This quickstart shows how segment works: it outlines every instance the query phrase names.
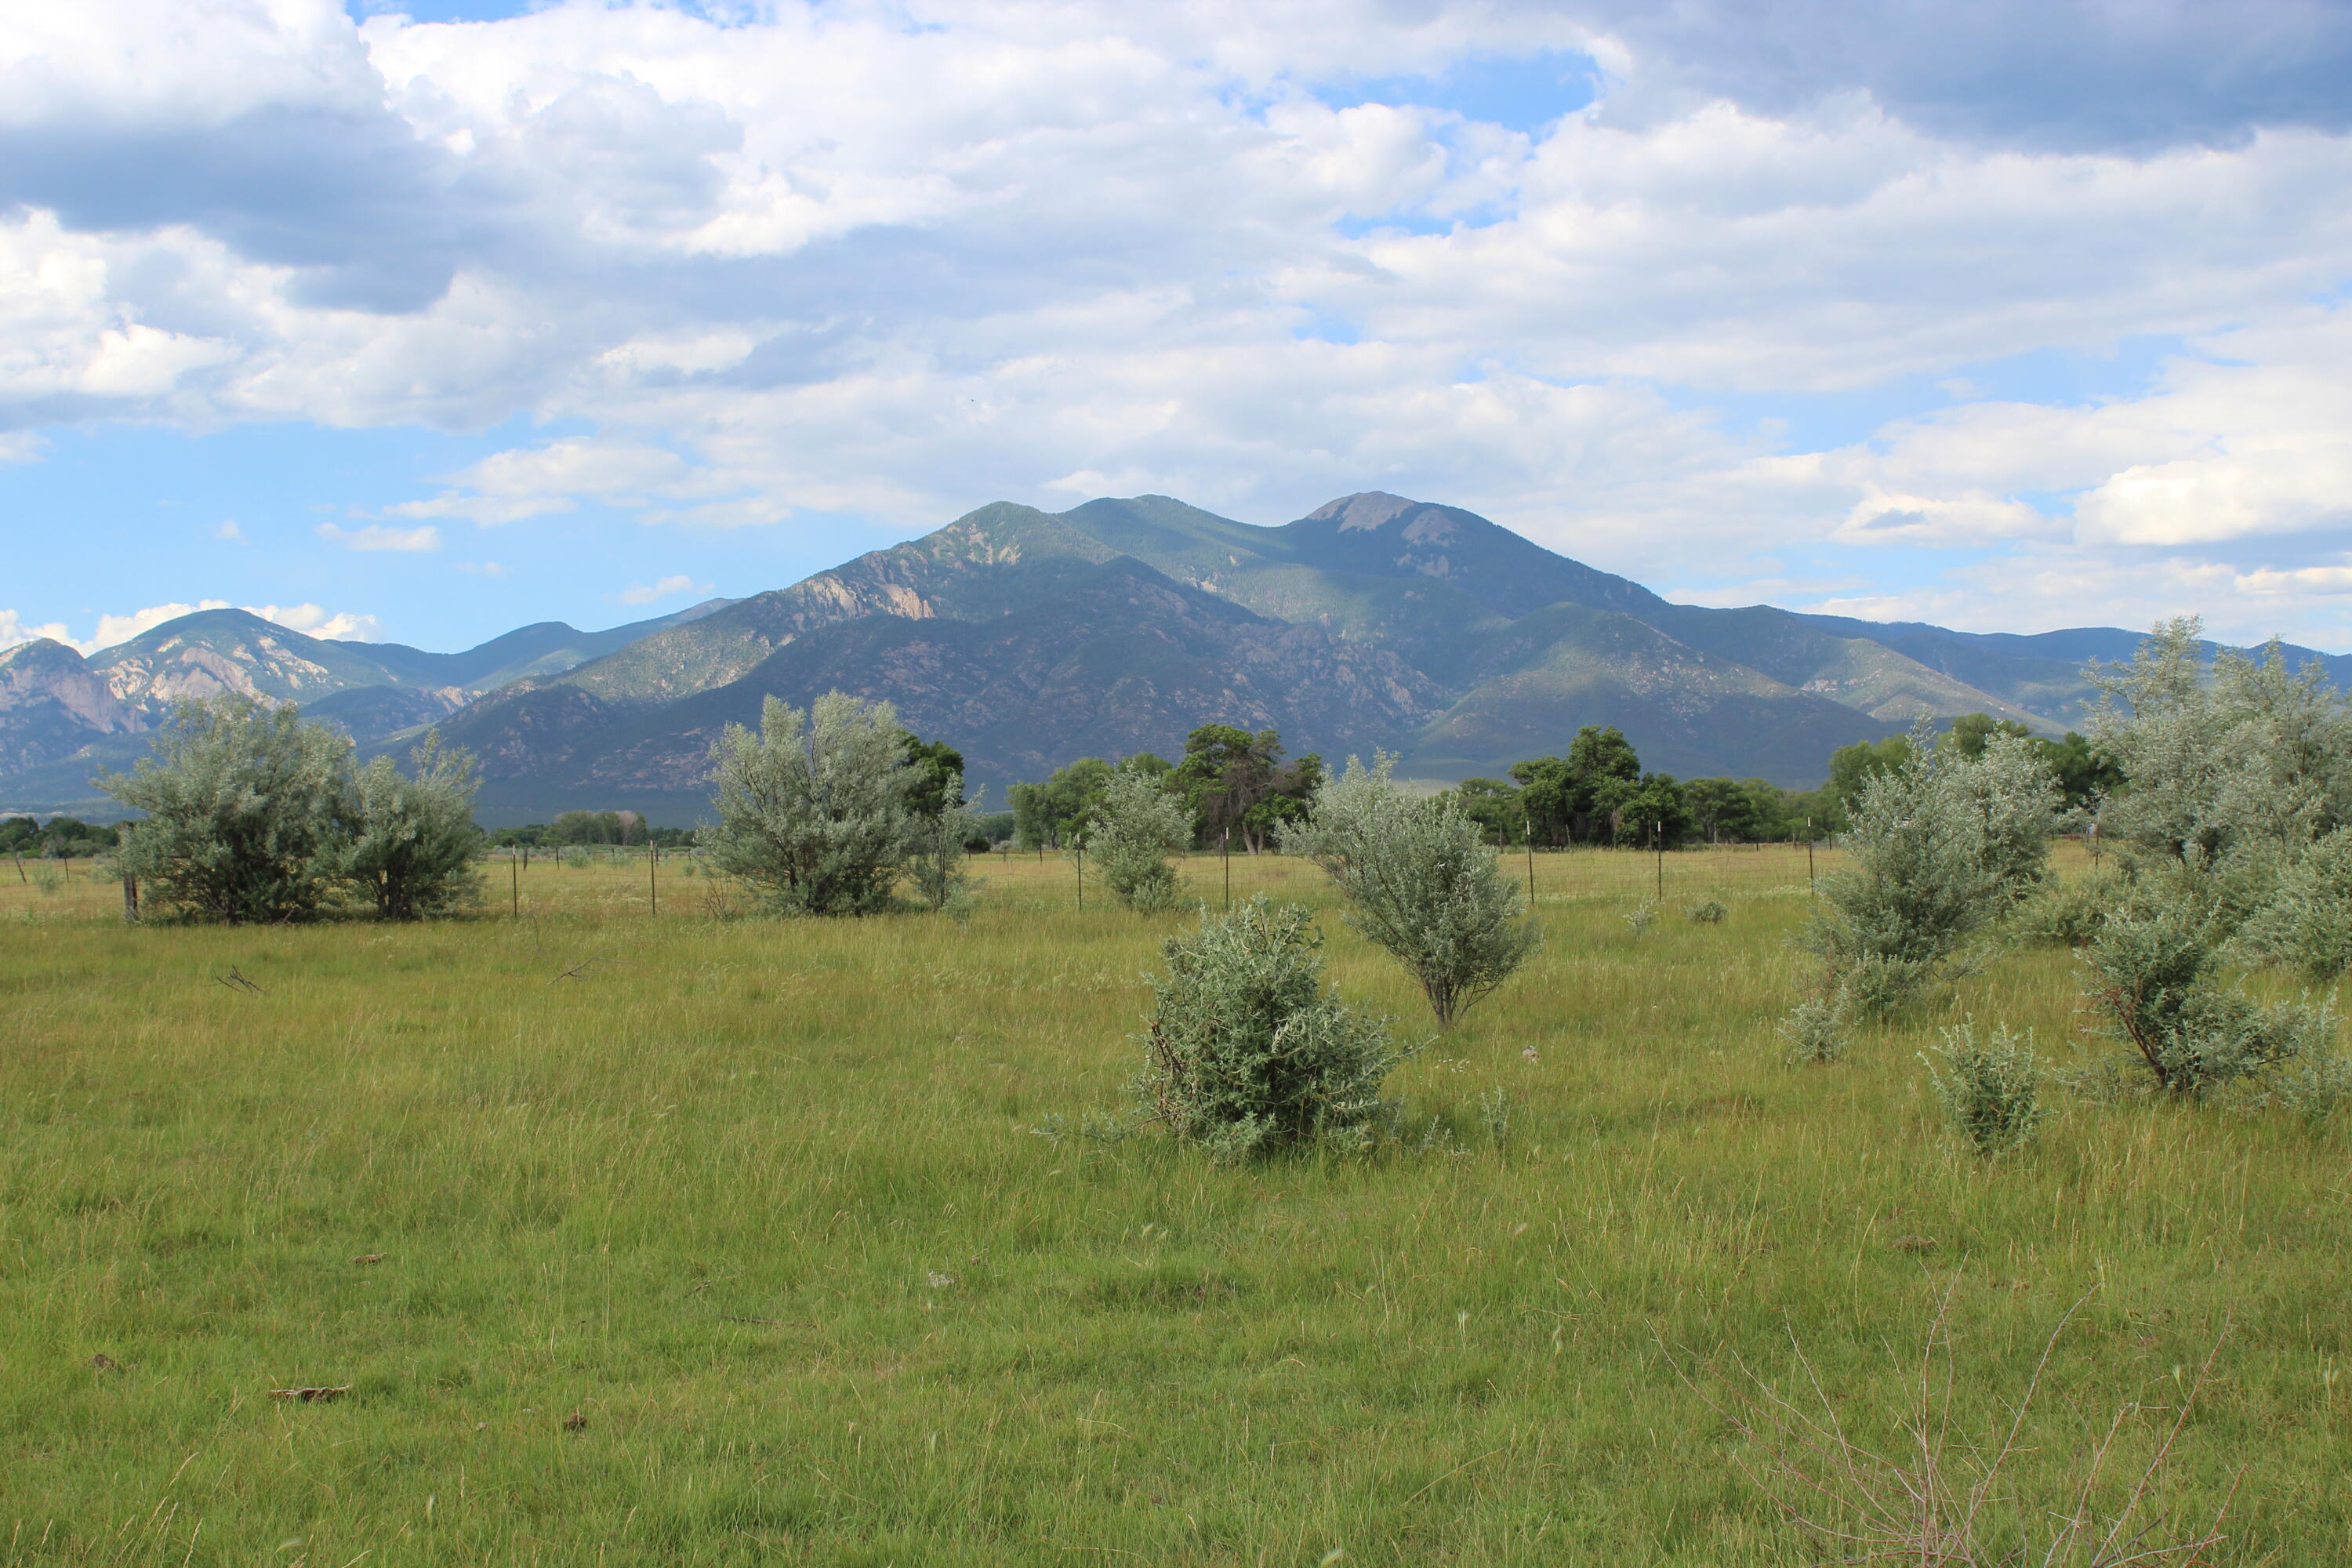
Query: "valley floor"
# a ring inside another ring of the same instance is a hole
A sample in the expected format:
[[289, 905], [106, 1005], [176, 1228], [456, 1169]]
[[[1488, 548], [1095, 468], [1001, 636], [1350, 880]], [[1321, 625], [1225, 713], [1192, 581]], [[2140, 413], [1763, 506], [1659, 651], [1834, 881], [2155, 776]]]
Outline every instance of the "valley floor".
[[[1832, 1068], [1787, 1067], [1773, 1027], [1800, 982], [1802, 849], [1668, 855], [1663, 918], [1644, 935], [1618, 918], [1656, 884], [1648, 856], [1538, 856], [1545, 948], [1528, 971], [1397, 1076], [1429, 1145], [1373, 1158], [1215, 1168], [1147, 1132], [1113, 1145], [1032, 1135], [1045, 1119], [1118, 1108], [1160, 939], [1183, 922], [1109, 910], [1057, 859], [999, 860], [967, 928], [928, 915], [826, 924], [729, 918], [740, 900], [665, 861], [653, 913], [643, 859], [493, 868], [480, 916], [436, 925], [124, 929], [112, 883], [0, 880], [0, 1563], [437, 1564], [615, 1563], [1701, 1564], [1809, 1561], [1740, 1468], [1759, 1456], [1717, 1413], [1752, 1372], [1796, 1389], [1798, 1345], [1855, 1438], [1895, 1446], [1922, 1337], [1948, 1290], [1959, 1428], [1987, 1430], [2023, 1389], [2053, 1325], [2088, 1293], [2045, 1374], [2011, 1484], [2035, 1508], [2065, 1509], [2075, 1462], [2129, 1402], [2111, 1489], [2126, 1489], [2210, 1350], [2221, 1350], [2158, 1495], [2202, 1519], [2237, 1485], [2227, 1561], [2352, 1561], [2352, 1384], [2346, 1365], [2347, 1130], [2130, 1098], [2074, 1101], [2033, 1149], [1990, 1166], [1953, 1152], [1916, 1054], [1961, 1014], [2027, 1026], [2063, 1059], [2084, 1050], [2068, 953], [2019, 951]], [[1322, 905], [1333, 981], [1423, 1034], [1427, 1011], [1298, 862], [1234, 859], [1235, 893], [1265, 887]], [[1193, 889], [1222, 900], [1220, 863], [1195, 858]], [[1721, 925], [1679, 918], [1706, 896], [1728, 906]], [[308, 1405], [272, 1390], [349, 1388]], [[1501, 1089], [1507, 1131], [1478, 1108]]]

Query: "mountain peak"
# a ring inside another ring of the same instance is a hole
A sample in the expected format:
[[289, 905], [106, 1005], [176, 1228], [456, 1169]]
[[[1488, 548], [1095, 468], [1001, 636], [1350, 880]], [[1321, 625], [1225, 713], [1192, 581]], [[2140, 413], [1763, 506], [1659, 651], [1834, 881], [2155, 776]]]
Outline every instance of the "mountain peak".
[[1308, 514], [1307, 521], [1336, 521], [1340, 531], [1377, 530], [1423, 503], [1387, 492], [1374, 490], [1358, 493], [1335, 500]]

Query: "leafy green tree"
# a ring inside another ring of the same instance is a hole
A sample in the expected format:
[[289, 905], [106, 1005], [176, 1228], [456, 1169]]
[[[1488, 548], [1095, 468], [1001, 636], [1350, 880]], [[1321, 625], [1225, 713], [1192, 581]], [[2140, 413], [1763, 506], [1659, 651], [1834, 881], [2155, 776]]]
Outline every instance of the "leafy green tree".
[[352, 743], [334, 731], [300, 721], [298, 711], [241, 692], [179, 704], [172, 722], [131, 773], [103, 773], [99, 786], [144, 817], [128, 828], [120, 856], [123, 871], [141, 879], [152, 902], [180, 912], [235, 923], [275, 923], [309, 917], [328, 898], [342, 872], [343, 825]]
[[907, 764], [913, 777], [908, 788], [909, 808], [929, 820], [965, 805], [963, 788], [964, 759], [961, 752], [943, 742], [926, 742], [907, 731], [903, 742]]
[[1832, 752], [1827, 789], [1843, 812], [1850, 814], [1861, 798], [1864, 784], [1870, 778], [1888, 774], [1906, 765], [1914, 752], [1911, 737], [1898, 733], [1875, 742], [1857, 742]]
[[1686, 781], [1682, 787], [1691, 832], [1711, 843], [1747, 842], [1763, 837], [1766, 816], [1763, 804], [1750, 785], [1758, 781], [1738, 781], [1727, 778], [1704, 778]]
[[559, 814], [546, 830], [544, 842], [557, 846], [622, 846], [643, 839], [642, 819], [634, 812], [572, 810]]
[[411, 772], [404, 775], [389, 756], [378, 756], [355, 773], [346, 813], [349, 838], [343, 848], [341, 873], [372, 899], [381, 918], [404, 921], [446, 913], [477, 900], [482, 881], [475, 865], [483, 839], [471, 813], [480, 781], [471, 752], [442, 749], [437, 732], [430, 732], [410, 754]]
[[1948, 738], [1963, 758], [1974, 758], [1983, 754], [1988, 741], [1993, 734], [2007, 734], [2021, 740], [2032, 740], [2032, 731], [2028, 727], [2011, 721], [1996, 721], [1985, 713], [1976, 712], [1960, 716], [1954, 720], [1948, 731]]
[[1206, 724], [1194, 729], [1186, 739], [1185, 753], [1174, 774], [1179, 788], [1185, 794], [1204, 838], [1214, 843], [1238, 835], [1252, 854], [1262, 848], [1268, 825], [1264, 816], [1252, 815], [1274, 793], [1282, 747], [1278, 731], [1270, 729], [1254, 733], [1229, 724]]
[[772, 909], [800, 915], [861, 915], [885, 909], [909, 854], [919, 817], [908, 802], [921, 781], [908, 763], [905, 737], [891, 706], [832, 690], [820, 697], [806, 714], [771, 696], [763, 704], [761, 732], [730, 723], [714, 746], [717, 824], [699, 834], [713, 867], [746, 881]]
[[2058, 779], [2068, 810], [2086, 810], [2124, 785], [2124, 774], [2112, 760], [2095, 749], [2089, 739], [2071, 730], [2058, 742], [2041, 738], [2033, 742], [2037, 753]]
[[1451, 796], [1462, 811], [1479, 826], [1483, 840], [1491, 846], [1505, 847], [1526, 843], [1529, 818], [1524, 808], [1521, 791], [1502, 781], [1485, 778], [1471, 778], [1464, 780]]
[[88, 858], [113, 849], [119, 843], [119, 832], [115, 826], [91, 825], [69, 816], [57, 815], [43, 824], [26, 815], [0, 821], [0, 855], [60, 858]]
[[1263, 847], [1274, 844], [1282, 824], [1303, 820], [1310, 809], [1313, 796], [1326, 777], [1321, 757], [1316, 753], [1307, 753], [1276, 767], [1266, 794], [1244, 814], [1242, 822], [1246, 839]]
[[1066, 848], [1084, 843], [1086, 825], [1092, 819], [1114, 770], [1112, 764], [1101, 758], [1081, 758], [1056, 771], [1042, 783], [1013, 784], [1007, 792], [1014, 820], [1014, 838], [1022, 848]]
[[1538, 931], [1524, 914], [1517, 881], [1503, 876], [1476, 824], [1446, 796], [1415, 799], [1392, 784], [1393, 757], [1380, 753], [1370, 770], [1352, 758], [1344, 774], [1322, 785], [1307, 821], [1284, 825], [1280, 840], [1284, 852], [1309, 858], [1332, 877], [1352, 906], [1348, 921], [1398, 961], [1421, 984], [1442, 1027], [1449, 1027], [1463, 1013], [1502, 984], [1538, 946]]
[[1675, 847], [1690, 835], [1692, 819], [1681, 787], [1673, 775], [1661, 773], [1643, 773], [1637, 781], [1611, 780], [1596, 795], [1597, 802], [1605, 803], [1610, 820], [1614, 823], [1614, 840], [1620, 847]]
[[1518, 805], [1535, 841], [1557, 847], [1570, 842], [1573, 823], [1573, 786], [1566, 758], [1549, 755], [1515, 763], [1507, 772], [1519, 786]]

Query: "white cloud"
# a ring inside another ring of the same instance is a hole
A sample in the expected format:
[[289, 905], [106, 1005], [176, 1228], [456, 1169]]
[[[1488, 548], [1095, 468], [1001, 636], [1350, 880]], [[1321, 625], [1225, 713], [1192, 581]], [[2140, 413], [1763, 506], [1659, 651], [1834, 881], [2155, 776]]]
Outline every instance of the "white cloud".
[[478, 563], [460, 562], [456, 563], [458, 570], [468, 574], [496, 578], [504, 576], [509, 569], [500, 563], [490, 561]]
[[[431, 549], [445, 521], [551, 526], [592, 505], [678, 527], [789, 527], [810, 512], [908, 531], [1000, 496], [1059, 504], [1098, 491], [1160, 490], [1265, 521], [1370, 485], [1467, 504], [1594, 563], [1657, 581], [1789, 544], [1997, 552], [2049, 591], [1955, 572], [1934, 602], [1957, 617], [2108, 615], [2071, 587], [2106, 570], [2144, 606], [2188, 591], [2251, 595], [2294, 625], [2335, 626], [2304, 540], [2342, 527], [2352, 457], [2352, 308], [2313, 305], [2352, 273], [2352, 148], [2333, 109], [2241, 114], [2200, 60], [2196, 28], [2067, 10], [2048, 34], [2111, 87], [2118, 58], [2179, 86], [2183, 136], [2130, 131], [2112, 93], [2081, 110], [1996, 71], [1973, 120], [1937, 95], [1937, 38], [1889, 26], [1849, 51], [1809, 48], [1842, 20], [1803, 5], [1717, 17], [1737, 36], [1793, 38], [1727, 76], [1701, 26], [1605, 0], [1410, 6], [1330, 0], [1205, 0], [1198, 5], [772, 4], [719, 23], [687, 7], [569, 4], [467, 26], [349, 19], [329, 0], [97, 0], [47, 9], [1, 43], [0, 420], [16, 428], [106, 418], [489, 428], [523, 416], [572, 434], [501, 451], [328, 542], [353, 549]], [[1301, 86], [1576, 46], [1594, 49], [1612, 78], [1601, 104], [1526, 134], [1409, 100], [1332, 108]], [[1914, 377], [1946, 383], [1958, 405], [1809, 451], [1730, 406], [1801, 391], [1855, 396]], [[2126, 395], [1990, 398], [2003, 356], [2106, 352], [2150, 337], [2188, 343], [2153, 385]], [[2333, 58], [2264, 35], [2251, 80]], [[1755, 567], [1759, 593], [1839, 574]], [[23, 435], [0, 437], [0, 461], [38, 455]]]
[[233, 542], [249, 542], [239, 525], [235, 520], [224, 520], [214, 529], [214, 538]]
[[383, 641], [381, 626], [374, 616], [347, 612], [331, 613], [312, 603], [288, 606], [245, 605], [252, 614], [316, 638], [365, 641]]
[[69, 644], [67, 627], [61, 623], [31, 624], [25, 621], [19, 612], [10, 609], [0, 609], [0, 650], [28, 642], [46, 638]]
[[[100, 614], [92, 636], [85, 640], [68, 636], [63, 624], [23, 627], [15, 611], [0, 611], [0, 646], [17, 641], [46, 636], [72, 646], [86, 656], [127, 641], [160, 625], [197, 612], [230, 608], [229, 601], [209, 597], [194, 603], [174, 602], [143, 607], [126, 614]], [[313, 603], [283, 606], [268, 605], [240, 606], [251, 614], [310, 637], [366, 641], [383, 640], [376, 616], [349, 612], [331, 612]]]
[[145, 607], [124, 615], [100, 614], [93, 637], [86, 641], [77, 641], [73, 644], [86, 655], [129, 640], [152, 627], [198, 611], [229, 608], [227, 600], [206, 599], [194, 603], [171, 603]]
[[429, 524], [405, 530], [371, 523], [351, 531], [331, 523], [321, 523], [314, 530], [320, 538], [356, 552], [420, 552], [439, 551], [442, 542], [438, 529]]
[[487, 527], [576, 510], [581, 497], [613, 504], [643, 506], [650, 495], [673, 489], [690, 474], [687, 463], [674, 453], [629, 442], [606, 442], [577, 437], [494, 454], [450, 479], [456, 487], [431, 500], [397, 505], [389, 510], [400, 517], [462, 517]]
[[697, 584], [689, 575], [674, 574], [663, 577], [651, 584], [634, 584], [615, 596], [619, 603], [635, 605], [649, 604], [664, 598], [688, 592], [709, 595], [714, 586], [708, 583]]

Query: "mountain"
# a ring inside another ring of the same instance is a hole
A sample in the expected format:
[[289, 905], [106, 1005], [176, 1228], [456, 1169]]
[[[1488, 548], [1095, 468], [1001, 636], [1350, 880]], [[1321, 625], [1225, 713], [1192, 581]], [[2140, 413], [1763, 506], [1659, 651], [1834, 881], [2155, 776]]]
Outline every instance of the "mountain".
[[1370, 492], [1342, 498], [1279, 528], [1243, 524], [1163, 496], [1096, 500], [1058, 514], [995, 502], [929, 534], [740, 602], [556, 675], [526, 679], [468, 706], [442, 728], [485, 759], [485, 805], [511, 814], [601, 803], [689, 819], [707, 804], [709, 746], [727, 722], [754, 723], [767, 695], [803, 706], [830, 688], [893, 701], [910, 728], [961, 748], [976, 783], [1033, 778], [1080, 753], [1174, 752], [1192, 726], [1213, 720], [1281, 729], [1293, 752], [1401, 752], [1403, 775], [1449, 781], [1564, 747], [1581, 723], [1617, 724], [1651, 765], [1683, 775], [1759, 774], [1790, 786], [1818, 784], [1836, 746], [1895, 731], [1915, 720], [1983, 711], [2050, 733], [2082, 721], [2086, 657], [2128, 657], [2137, 634], [2097, 629], [2009, 638], [1795, 613], [1673, 605], [1630, 579], [1594, 570], [1460, 509]]
[[[1791, 787], [1817, 784], [1835, 747], [1894, 732], [1915, 720], [1982, 711], [2052, 733], [2084, 721], [2086, 660], [2128, 658], [2141, 636], [2107, 627], [2011, 637], [1752, 607], [1724, 609], [1672, 604], [1631, 579], [1595, 570], [1459, 508], [1365, 491], [1276, 528], [1242, 523], [1161, 496], [1094, 500], [1057, 514], [1004, 501], [983, 507], [922, 538], [866, 553], [791, 585], [599, 633], [544, 622], [458, 653], [312, 639], [235, 610], [184, 616], [88, 660], [52, 642], [0, 655], [0, 798], [84, 800], [92, 766], [127, 763], [172, 698], [234, 688], [291, 699], [356, 736], [365, 753], [400, 751], [427, 723], [482, 758], [486, 819], [531, 819], [570, 807], [630, 807], [680, 821], [707, 809], [709, 746], [729, 722], [754, 724], [769, 695], [804, 707], [827, 689], [892, 701], [911, 729], [961, 748], [975, 784], [1036, 777], [1080, 754], [1176, 753], [1187, 731], [1208, 721], [1280, 729], [1292, 753], [1400, 752], [1402, 776], [1439, 781], [1502, 773], [1514, 760], [1563, 750], [1581, 724], [1617, 725], [1651, 766], [1681, 775], [1758, 775]], [[2352, 659], [2289, 648], [2346, 682]]]
[[100, 769], [125, 769], [149, 748], [145, 733], [163, 721], [173, 701], [236, 690], [299, 702], [309, 716], [341, 728], [362, 742], [383, 741], [439, 721], [478, 695], [523, 678], [554, 674], [725, 607], [732, 601], [715, 599], [673, 615], [591, 633], [553, 622], [526, 626], [457, 654], [433, 653], [401, 646], [313, 638], [239, 609], [204, 610], [166, 622], [90, 657], [47, 638], [0, 651], [0, 805], [37, 809], [107, 810], [89, 781]]
[[[1281, 729], [1293, 753], [1403, 751], [1407, 773], [1450, 780], [1563, 747], [1581, 722], [1618, 723], [1654, 765], [1685, 774], [1729, 772], [1816, 783], [1835, 746], [1888, 732], [1917, 714], [1989, 710], [2032, 722], [2034, 717], [1874, 643], [1826, 634], [1780, 612], [1687, 612], [1628, 580], [1564, 559], [1473, 513], [1377, 493], [1345, 498], [1280, 529], [1243, 524], [1163, 497], [1096, 500], [1059, 514], [996, 502], [929, 534], [745, 600], [552, 677], [524, 680], [464, 709], [442, 731], [484, 759], [486, 808], [605, 802], [688, 817], [706, 804], [709, 747], [727, 722], [754, 723], [767, 695], [803, 706], [830, 688], [892, 701], [913, 730], [958, 745], [976, 783], [1034, 778], [1081, 753], [1177, 752], [1187, 730], [1210, 720]], [[1762, 670], [1738, 657], [1748, 644], [1770, 656]]]

